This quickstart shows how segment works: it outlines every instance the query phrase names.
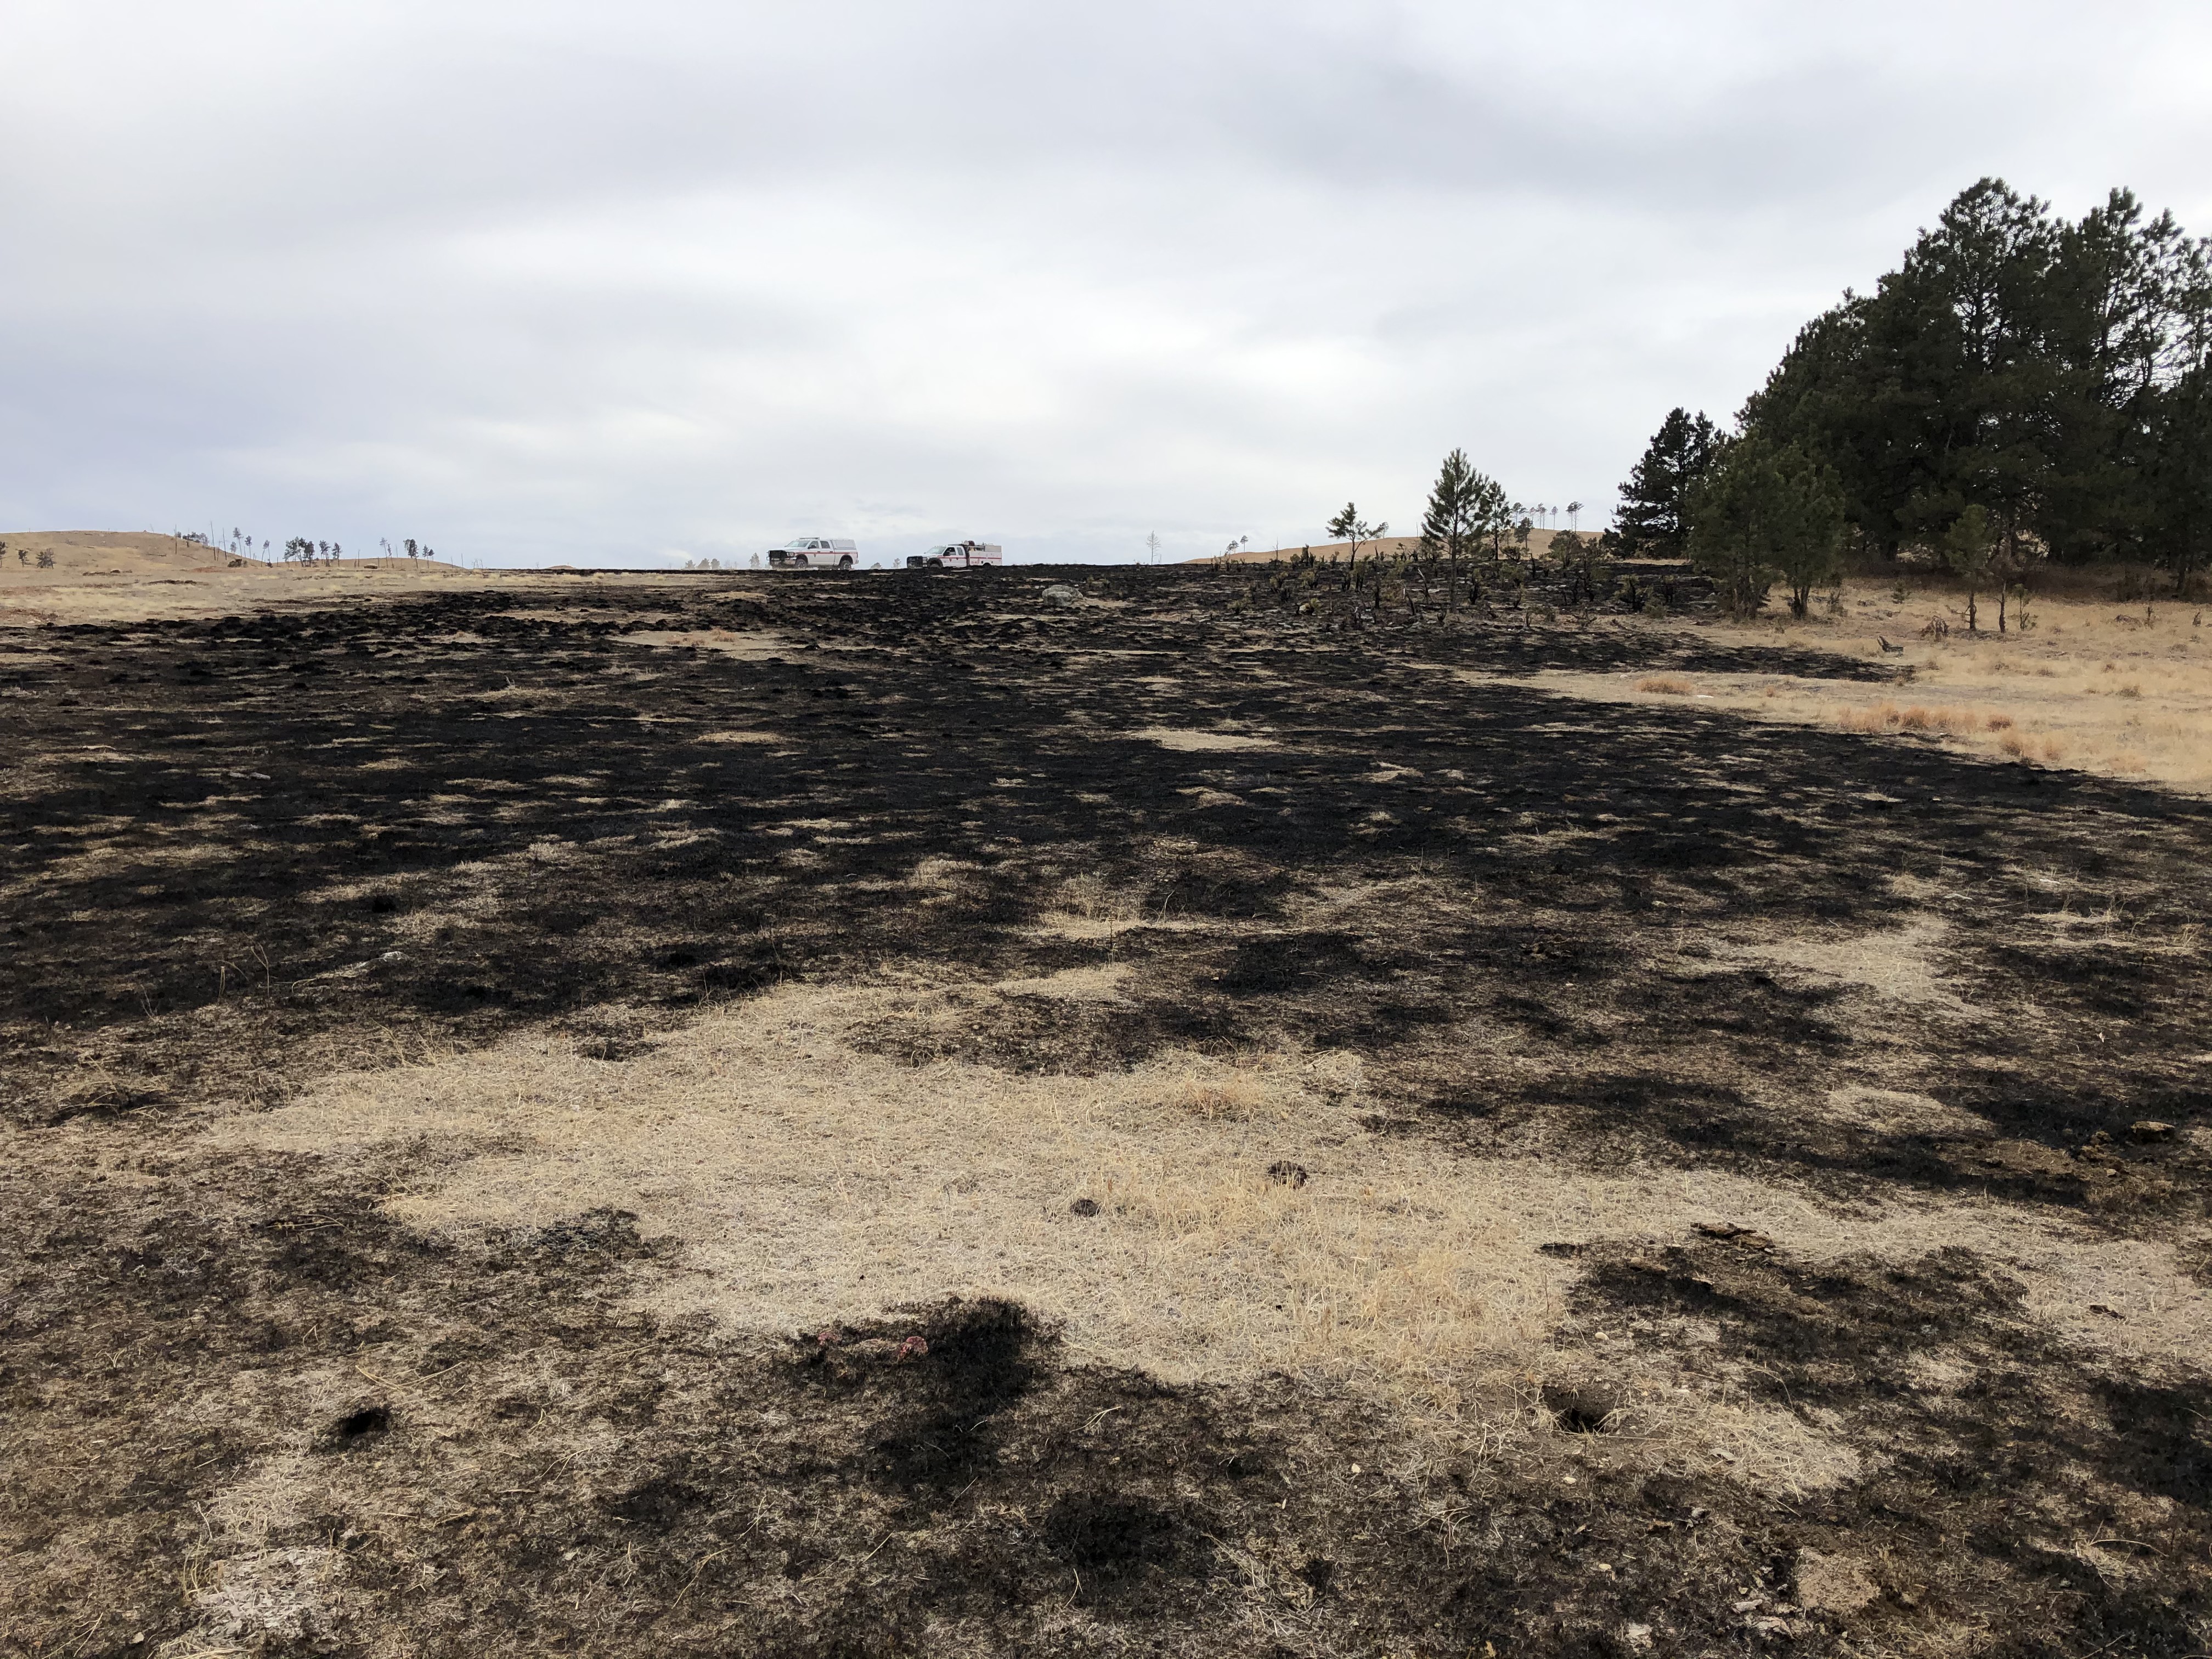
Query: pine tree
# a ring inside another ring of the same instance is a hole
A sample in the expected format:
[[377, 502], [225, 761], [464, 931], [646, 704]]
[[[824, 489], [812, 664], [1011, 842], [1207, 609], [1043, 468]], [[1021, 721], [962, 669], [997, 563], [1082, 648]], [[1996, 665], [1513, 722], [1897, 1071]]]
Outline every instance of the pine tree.
[[2000, 540], [1992, 530], [1990, 513], [1978, 502], [1963, 508], [1945, 533], [1940, 545], [1946, 563], [1966, 585], [1968, 632], [1978, 632], [1977, 595], [1991, 576], [1999, 556]]
[[1680, 557], [1688, 550], [1688, 502], [1712, 463], [1717, 439], [1715, 425], [1701, 412], [1693, 416], [1678, 406], [1667, 416], [1628, 480], [1620, 486], [1621, 504], [1617, 519], [1626, 554], [1641, 557]]
[[2197, 367], [2157, 397], [2151, 422], [2151, 452], [2146, 483], [2149, 517], [2148, 551], [2173, 572], [2176, 596], [2184, 595], [2193, 574], [2212, 566], [2212, 362]]
[[2169, 559], [2176, 544], [2157, 477], [2174, 477], [2179, 457], [2161, 435], [2175, 429], [2166, 400], [2185, 375], [2212, 255], [2164, 215], [2153, 218], [2124, 190], [2071, 223], [1997, 179], [1985, 178], [1959, 195], [1869, 295], [1853, 295], [1808, 325], [1741, 416], [1743, 431], [1815, 453], [1834, 469], [1863, 544], [1893, 554], [1907, 543], [1938, 549], [1970, 503], [1984, 507], [1997, 543], [1993, 574], [2002, 582], [2046, 556], [2076, 563], [2135, 556]]
[[1723, 442], [1688, 502], [1690, 555], [1699, 569], [1714, 579], [1729, 612], [1741, 618], [1757, 613], [1778, 579], [1786, 586], [1791, 614], [1802, 619], [1808, 612], [1811, 591], [1835, 574], [1844, 522], [1842, 498], [1831, 471], [1794, 445], [1778, 447], [1755, 434]]
[[1480, 550], [1484, 538], [1492, 533], [1507, 514], [1506, 496], [1502, 486], [1472, 465], [1462, 450], [1455, 448], [1444, 459], [1424, 514], [1420, 544], [1423, 556], [1432, 562], [1440, 557], [1449, 561], [1446, 592], [1447, 609], [1455, 606], [1462, 561], [1472, 561]]
[[1360, 517], [1355, 505], [1348, 501], [1345, 508], [1324, 526], [1328, 532], [1340, 540], [1349, 543], [1349, 553], [1356, 570], [1360, 547], [1366, 542], [1381, 538], [1389, 532], [1388, 521], [1370, 525]]

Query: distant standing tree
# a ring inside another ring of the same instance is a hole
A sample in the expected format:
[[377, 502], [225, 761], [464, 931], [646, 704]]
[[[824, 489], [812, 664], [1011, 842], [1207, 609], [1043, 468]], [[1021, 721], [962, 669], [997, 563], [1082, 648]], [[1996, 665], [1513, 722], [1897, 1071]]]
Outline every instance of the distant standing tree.
[[1777, 447], [1755, 436], [1723, 443], [1688, 501], [1690, 556], [1699, 569], [1715, 579], [1728, 611], [1741, 618], [1755, 614], [1778, 578], [1788, 586], [1790, 612], [1802, 619], [1807, 613], [1811, 590], [1834, 574], [1844, 528], [1844, 501], [1832, 471], [1794, 446]]
[[1370, 525], [1360, 517], [1355, 504], [1348, 501], [1346, 508], [1326, 525], [1327, 532], [1348, 544], [1350, 561], [1349, 582], [1352, 617], [1356, 626], [1359, 620], [1359, 552], [1361, 546], [1388, 533], [1388, 521]]
[[1715, 426], [1702, 412], [1693, 416], [1679, 406], [1669, 413], [1627, 481], [1620, 486], [1621, 505], [1616, 517], [1626, 550], [1629, 556], [1681, 557], [1689, 550], [1689, 501], [1713, 463], [1720, 440]]
[[1327, 532], [1348, 544], [1350, 556], [1356, 567], [1361, 545], [1388, 534], [1389, 527], [1387, 521], [1370, 525], [1362, 519], [1355, 505], [1348, 501], [1345, 508], [1325, 526]]
[[1549, 560], [1571, 578], [1569, 604], [1577, 605], [1596, 599], [1598, 588], [1596, 566], [1600, 538], [1594, 536], [1587, 538], [1572, 530], [1554, 531], [1547, 550]]
[[1584, 505], [1580, 501], [1573, 501], [1567, 504], [1566, 510], [1569, 519], [1569, 527], [1571, 531], [1578, 531], [1578, 516]]
[[1947, 566], [1966, 582], [1967, 592], [1967, 625], [1969, 633], [1978, 632], [1978, 593], [1996, 571], [2000, 556], [2001, 538], [1994, 532], [1988, 510], [1978, 503], [1966, 506], [1941, 539], [1940, 546]]
[[1157, 564], [1158, 561], [1162, 543], [1156, 531], [1148, 534], [1145, 543], [1148, 563]]
[[1441, 556], [1449, 562], [1445, 590], [1447, 610], [1455, 607], [1462, 561], [1471, 562], [1480, 551], [1484, 538], [1495, 532], [1506, 514], [1505, 494], [1501, 485], [1473, 466], [1463, 450], [1456, 448], [1445, 457], [1424, 514], [1420, 544], [1424, 556], [1432, 560]]
[[54, 557], [51, 549], [40, 549], [36, 554], [35, 563], [36, 568], [43, 569], [54, 568]]
[[420, 550], [416, 538], [405, 538], [403, 543], [404, 556], [411, 560], [418, 559]]

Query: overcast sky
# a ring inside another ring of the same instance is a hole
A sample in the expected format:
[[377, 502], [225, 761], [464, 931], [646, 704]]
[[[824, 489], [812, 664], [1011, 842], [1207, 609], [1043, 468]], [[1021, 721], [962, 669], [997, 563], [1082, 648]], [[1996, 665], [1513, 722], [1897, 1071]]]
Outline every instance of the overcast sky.
[[1957, 190], [1990, 173], [2077, 213], [2118, 183], [2212, 233], [2212, 6], [2186, 3], [708, 3], [684, 1], [9, 0], [1, 13], [0, 523], [21, 529], [198, 527], [343, 540], [350, 554], [410, 535], [469, 561], [632, 562], [744, 556], [798, 532], [857, 538], [865, 560], [967, 534], [1024, 558], [1130, 559], [1156, 529], [1170, 557], [1308, 539], [1343, 501], [1410, 526], [1442, 453], [1457, 445], [1526, 502], [1583, 501], [1589, 528], [1671, 404], [1732, 412], [1810, 314], [1878, 276]]

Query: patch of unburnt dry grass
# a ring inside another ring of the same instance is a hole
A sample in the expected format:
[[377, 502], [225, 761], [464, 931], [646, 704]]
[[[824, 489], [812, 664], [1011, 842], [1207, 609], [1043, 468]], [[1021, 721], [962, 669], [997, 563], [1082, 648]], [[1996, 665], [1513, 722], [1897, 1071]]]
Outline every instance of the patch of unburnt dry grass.
[[[2212, 749], [2204, 738], [2212, 710], [2212, 644], [2206, 640], [2203, 605], [2161, 598], [2127, 604], [2061, 595], [2031, 599], [2025, 627], [1996, 633], [1994, 606], [1982, 607], [1983, 632], [1967, 633], [1963, 595], [1908, 571], [1921, 590], [1899, 598], [1890, 584], [1857, 580], [1844, 586], [1840, 614], [1802, 623], [1708, 622], [1664, 626], [1714, 642], [1764, 641], [1796, 650], [1824, 646], [1837, 653], [1840, 678], [1855, 678], [1876, 664], [1911, 692], [1864, 704], [1826, 676], [1774, 662], [1767, 671], [1720, 675], [1700, 687], [1709, 700], [1755, 718], [1799, 721], [1832, 720], [1843, 730], [1863, 734], [1917, 733], [1946, 740], [1973, 752], [2124, 777], [2146, 776], [2199, 792], [2212, 783]], [[1553, 676], [1561, 689], [1598, 696], [1620, 693]]]

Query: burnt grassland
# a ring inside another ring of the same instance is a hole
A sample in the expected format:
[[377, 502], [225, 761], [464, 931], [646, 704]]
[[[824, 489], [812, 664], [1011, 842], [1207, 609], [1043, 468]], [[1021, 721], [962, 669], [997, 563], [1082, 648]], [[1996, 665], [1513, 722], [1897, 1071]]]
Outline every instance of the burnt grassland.
[[[1207, 570], [848, 579], [660, 577], [400, 599], [285, 616], [26, 631], [8, 646], [0, 1085], [11, 1120], [0, 1210], [0, 1652], [19, 1655], [1098, 1652], [2199, 1654], [2212, 1647], [2212, 1373], [2184, 1303], [2211, 1278], [2205, 943], [2212, 830], [2201, 802], [2120, 783], [1675, 707], [1584, 705], [1492, 677], [1558, 667], [1879, 678], [1879, 668], [1595, 623], [1474, 622], [1346, 634], [1279, 611], [1231, 610], [1243, 579]], [[2166, 1303], [2063, 1305], [2065, 1280], [1904, 1221], [1886, 1254], [1748, 1233], [1564, 1229], [1545, 1249], [1575, 1270], [1547, 1362], [1470, 1412], [1471, 1432], [1424, 1437], [1360, 1390], [1289, 1372], [1194, 1383], [1073, 1357], [1056, 1322], [1015, 1299], [955, 1294], [825, 1334], [651, 1312], [640, 1291], [685, 1269], [683, 1246], [608, 1208], [530, 1230], [410, 1231], [383, 1206], [453, 1149], [394, 1145], [384, 1169], [206, 1144], [205, 1126], [283, 1104], [320, 1079], [549, 1033], [618, 1066], [707, 1012], [786, 988], [932, 973], [957, 992], [1112, 962], [1130, 976], [1111, 1001], [1000, 995], [973, 1022], [881, 1022], [855, 1041], [903, 1063], [1103, 1075], [1165, 1054], [1346, 1051], [1363, 1061], [1362, 1136], [1591, 1174], [1710, 1169], [1804, 1191], [1842, 1217], [1942, 1201], [2165, 1263]], [[1639, 1436], [1629, 1352], [1669, 1353], [1708, 1382], [1851, 1447], [1850, 1478], [1762, 1486], [1702, 1446]], [[1097, 894], [1107, 935], [1039, 924]], [[1081, 581], [1084, 605], [1045, 602], [1054, 574]], [[913, 872], [956, 870], [919, 902]]]

